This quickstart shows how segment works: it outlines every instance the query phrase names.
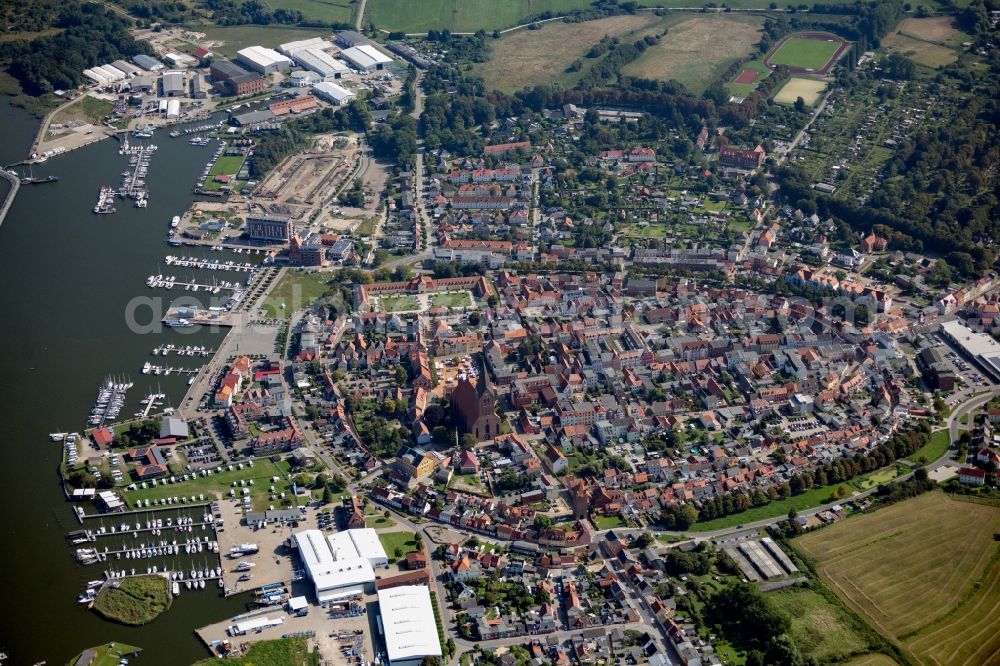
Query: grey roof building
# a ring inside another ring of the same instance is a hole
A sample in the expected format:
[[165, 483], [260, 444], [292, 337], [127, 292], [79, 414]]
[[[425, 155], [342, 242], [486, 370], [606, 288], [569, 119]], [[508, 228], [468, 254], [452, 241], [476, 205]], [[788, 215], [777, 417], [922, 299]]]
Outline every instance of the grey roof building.
[[181, 440], [189, 438], [189, 429], [187, 423], [184, 419], [177, 417], [167, 417], [162, 420], [160, 427], [160, 437], [175, 437]]
[[161, 94], [165, 97], [175, 97], [184, 96], [186, 91], [185, 86], [184, 73], [180, 71], [169, 71], [164, 73], [161, 79]]
[[273, 113], [267, 109], [261, 109], [234, 116], [233, 119], [237, 125], [244, 126], [273, 121], [275, 117]]
[[149, 76], [137, 76], [130, 81], [130, 90], [137, 92], [147, 92], [152, 90], [153, 82]]
[[202, 99], [207, 97], [207, 92], [203, 84], [201, 76], [196, 74], [189, 80], [189, 96], [193, 99]]
[[165, 68], [164, 64], [152, 57], [144, 54], [138, 54], [132, 58], [133, 62], [143, 68], [150, 71], [157, 71]]
[[352, 30], [345, 30], [337, 32], [335, 38], [336, 45], [346, 48], [362, 45], [369, 45], [373, 43], [371, 39], [360, 33]]

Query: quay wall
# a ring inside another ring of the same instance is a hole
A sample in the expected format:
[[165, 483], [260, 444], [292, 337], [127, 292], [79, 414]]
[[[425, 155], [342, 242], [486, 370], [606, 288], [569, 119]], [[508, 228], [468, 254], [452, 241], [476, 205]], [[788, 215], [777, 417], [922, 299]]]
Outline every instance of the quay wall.
[[11, 183], [11, 188], [0, 209], [0, 225], [1, 227], [8, 211], [14, 200], [20, 186], [20, 180], [16, 177], [5, 170], [0, 169], [0, 174]]

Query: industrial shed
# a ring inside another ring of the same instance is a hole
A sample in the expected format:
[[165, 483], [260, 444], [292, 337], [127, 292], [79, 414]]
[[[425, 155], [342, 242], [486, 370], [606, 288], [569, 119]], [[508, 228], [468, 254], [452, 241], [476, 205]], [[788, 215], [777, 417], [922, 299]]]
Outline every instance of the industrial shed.
[[361, 45], [345, 49], [341, 55], [345, 58], [358, 70], [364, 72], [368, 72], [384, 70], [393, 60], [371, 45]]
[[356, 94], [336, 84], [327, 82], [320, 82], [312, 87], [312, 93], [336, 105], [341, 105], [347, 103], [356, 98]]
[[138, 54], [132, 58], [133, 62], [144, 69], [150, 71], [158, 71], [163, 69], [166, 67], [161, 62], [150, 56], [143, 54]]
[[389, 666], [418, 666], [425, 656], [441, 657], [442, 653], [435, 620], [435, 613], [431, 602], [429, 588], [422, 585], [396, 587], [378, 591], [379, 611], [379, 624], [385, 640]]
[[300, 558], [313, 585], [318, 602], [322, 604], [362, 595], [367, 587], [375, 582], [376, 577], [372, 566], [367, 558], [336, 551], [318, 529], [311, 529], [295, 533], [293, 537], [299, 553]]
[[315, 48], [324, 49], [332, 47], [332, 44], [321, 37], [315, 37], [281, 44], [278, 48], [279, 52], [291, 58], [293, 58], [295, 52], [301, 50], [309, 48]]
[[184, 73], [180, 71], [169, 71], [164, 73], [161, 79], [161, 95], [165, 97], [181, 97], [185, 95], [185, 80]]
[[262, 74], [269, 74], [279, 71], [288, 71], [292, 64], [291, 60], [272, 49], [260, 46], [251, 46], [238, 51], [236, 57], [237, 61]]
[[325, 78], [340, 79], [345, 73], [349, 72], [349, 68], [344, 64], [319, 48], [306, 48], [295, 51], [291, 56], [296, 63], [303, 68], [314, 72]]

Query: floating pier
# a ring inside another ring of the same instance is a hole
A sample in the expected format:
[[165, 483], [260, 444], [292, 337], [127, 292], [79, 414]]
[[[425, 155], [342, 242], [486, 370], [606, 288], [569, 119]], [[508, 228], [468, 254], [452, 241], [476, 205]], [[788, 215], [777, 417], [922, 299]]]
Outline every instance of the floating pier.
[[194, 292], [203, 291], [213, 294], [217, 294], [223, 291], [230, 291], [235, 292], [243, 289], [245, 286], [238, 282], [232, 282], [224, 281], [219, 283], [207, 284], [199, 283], [194, 281], [188, 282], [180, 281], [175, 276], [151, 275], [146, 280], [147, 287], [152, 288], [162, 288], [170, 290], [176, 287], [181, 287], [186, 291], [190, 291]]
[[[156, 365], [146, 362], [141, 370], [142, 374], [146, 374], [163, 375], [168, 376], [172, 374], [192, 374], [190, 375], [198, 374], [202, 369], [201, 367], [195, 368], [175, 367]], [[147, 404], [147, 412], [149, 406]]]
[[172, 353], [182, 356], [187, 356], [208, 357], [214, 354], [216, 350], [198, 346], [188, 346], [182, 347], [171, 344], [165, 344], [152, 349], [151, 354], [155, 356], [166, 356]]
[[164, 260], [167, 266], [175, 266], [195, 268], [209, 270], [233, 271], [248, 272], [253, 271], [257, 266], [250, 262], [221, 261], [217, 259], [208, 259], [193, 257], [180, 257], [172, 255], [167, 255]]

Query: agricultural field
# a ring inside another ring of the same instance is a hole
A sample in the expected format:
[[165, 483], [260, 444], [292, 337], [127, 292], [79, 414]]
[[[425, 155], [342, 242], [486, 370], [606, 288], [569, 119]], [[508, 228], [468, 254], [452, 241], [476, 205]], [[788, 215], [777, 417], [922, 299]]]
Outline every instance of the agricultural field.
[[[761, 0], [729, 0], [724, 3], [716, 3], [717, 5], [736, 9], [754, 9], [763, 10], [767, 9], [773, 4], [777, 8], [798, 7], [802, 4], [793, 0], [780, 0], [774, 3]], [[692, 2], [688, 0], [640, 0], [637, 5], [642, 6], [672, 8], [685, 8], [701, 6], [705, 3]], [[848, 4], [853, 4], [853, 0], [832, 0], [824, 3], [829, 5]]]
[[329, 23], [352, 23], [358, 0], [268, 0], [267, 5], [273, 10], [281, 9], [300, 10], [306, 18]]
[[767, 593], [767, 599], [786, 612], [791, 618], [790, 636], [805, 656], [822, 663], [840, 660], [849, 655], [864, 652], [867, 648], [867, 641], [853, 629], [851, 617], [839, 605], [828, 600], [816, 591], [802, 587], [792, 587]]
[[434, 29], [448, 29], [454, 32], [474, 32], [480, 29], [491, 31], [512, 27], [521, 23], [525, 17], [546, 12], [562, 13], [589, 8], [593, 0], [368, 0], [366, 8], [366, 20], [380, 29], [413, 33], [422, 33]]
[[928, 42], [949, 46], [955, 46], [968, 37], [955, 27], [953, 18], [949, 16], [917, 18], [907, 18], [901, 22], [896, 32], [901, 35]]
[[748, 54], [760, 39], [762, 18], [754, 16], [735, 16], [731, 14], [716, 14], [712, 15], [694, 15], [669, 27], [669, 32], [658, 44], [647, 49], [640, 58], [624, 67], [623, 74], [655, 80], [677, 80], [696, 93], [700, 93], [717, 78], [718, 74], [735, 60]]
[[657, 17], [645, 14], [616, 16], [593, 21], [569, 24], [557, 21], [545, 24], [538, 30], [524, 30], [511, 33], [492, 43], [492, 58], [487, 62], [475, 66], [474, 73], [484, 79], [488, 88], [509, 92], [557, 80], [570, 87], [582, 73], [573, 76], [565, 71], [575, 60], [581, 59], [587, 68], [586, 52], [605, 36], [620, 37], [657, 24]]
[[204, 32], [207, 40], [217, 44], [211, 48], [216, 53], [228, 58], [233, 58], [238, 50], [253, 45], [262, 45], [275, 48], [280, 43], [316, 37], [329, 37], [329, 30], [315, 28], [305, 28], [293, 26], [273, 25], [261, 26], [255, 25], [222, 26], [206, 25], [193, 25], [192, 29]]
[[827, 85], [825, 81], [796, 77], [792, 77], [780, 90], [774, 97], [774, 101], [781, 104], [794, 104], [800, 96], [807, 106], [814, 106], [820, 98]]
[[262, 303], [268, 317], [275, 317], [287, 319], [294, 311], [304, 308], [327, 293], [330, 289], [329, 285], [330, 275], [325, 273], [298, 271], [285, 271], [281, 278]]
[[897, 666], [897, 662], [889, 656], [882, 654], [870, 654], [859, 657], [847, 662], [845, 666]]
[[932, 492], [797, 538], [794, 545], [814, 560], [820, 577], [846, 602], [889, 639], [894, 641], [918, 663], [945, 663], [963, 665], [994, 663], [1000, 658], [1000, 635], [991, 629], [1000, 621], [1000, 546], [992, 537], [1000, 528], [1000, 508], [956, 500], [940, 492]]
[[813, 38], [811, 35], [820, 33], [802, 33], [798, 35], [793, 35], [788, 37], [777, 46], [765, 59], [768, 65], [784, 65], [788, 67], [820, 72], [825, 69], [830, 61], [841, 47], [843, 43], [832, 35], [828, 38]]
[[901, 54], [916, 64], [933, 69], [938, 69], [953, 63], [959, 58], [956, 51], [948, 47], [915, 38], [897, 32], [886, 36], [882, 41], [882, 45], [887, 51]]

